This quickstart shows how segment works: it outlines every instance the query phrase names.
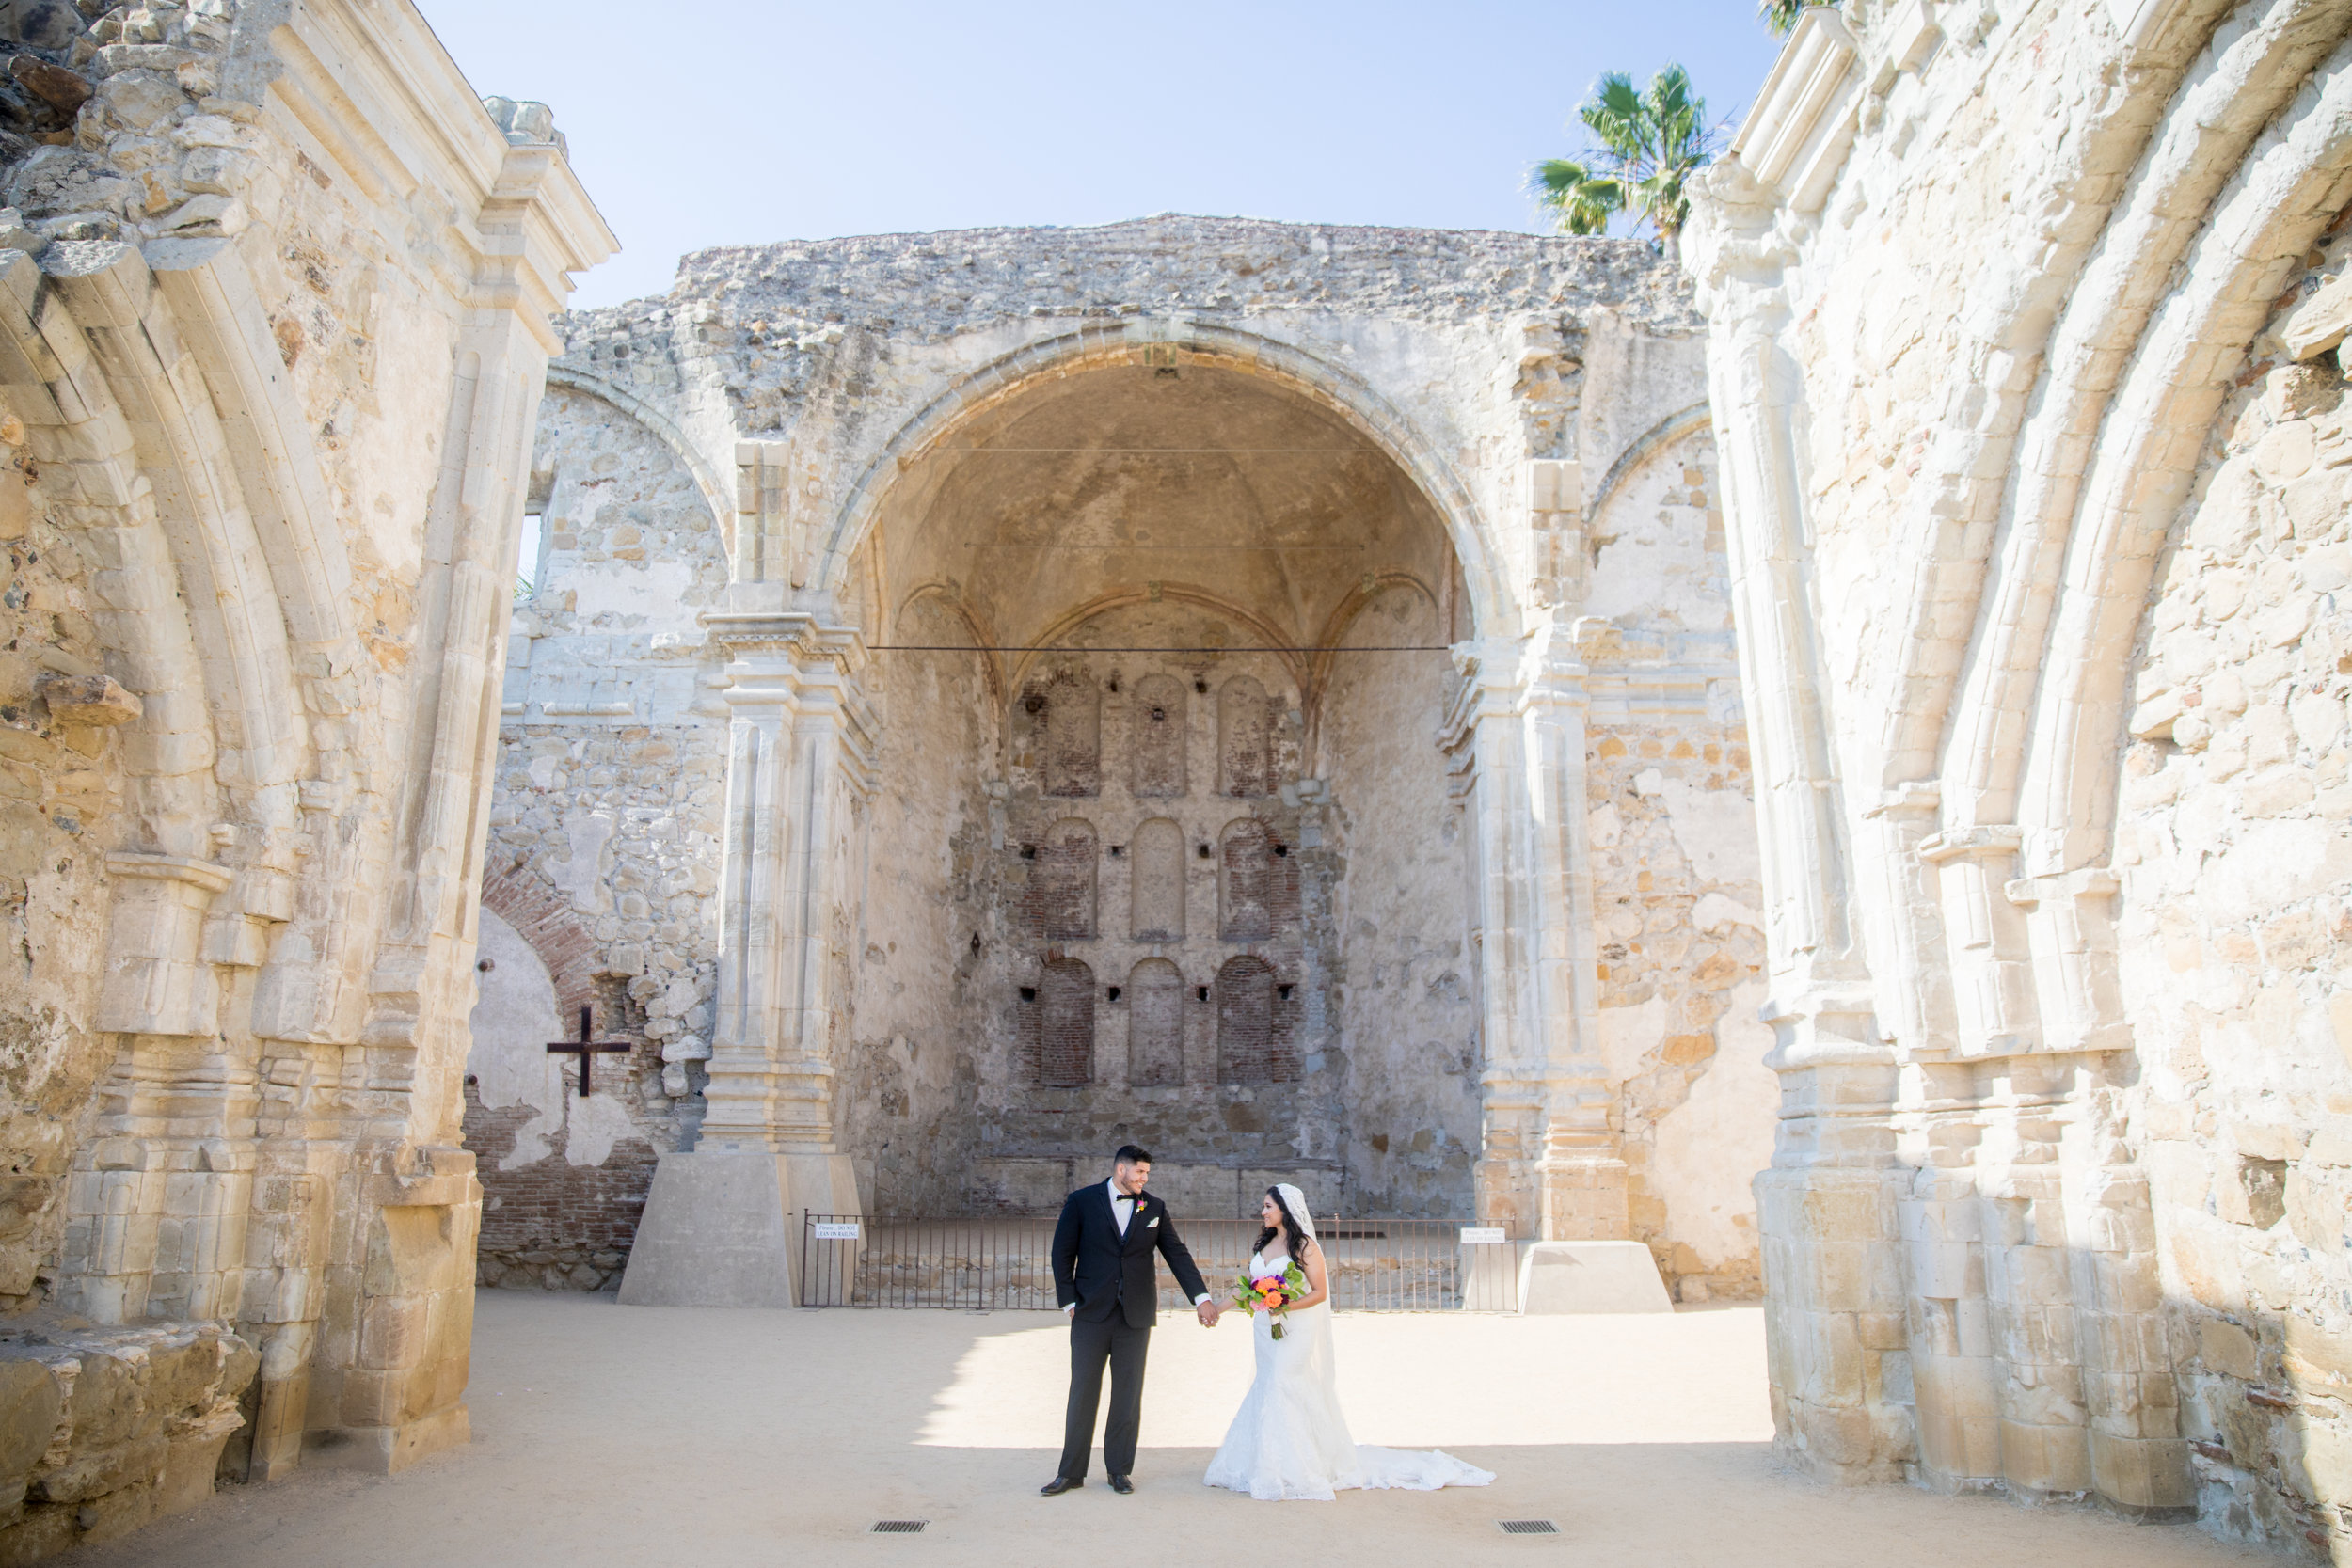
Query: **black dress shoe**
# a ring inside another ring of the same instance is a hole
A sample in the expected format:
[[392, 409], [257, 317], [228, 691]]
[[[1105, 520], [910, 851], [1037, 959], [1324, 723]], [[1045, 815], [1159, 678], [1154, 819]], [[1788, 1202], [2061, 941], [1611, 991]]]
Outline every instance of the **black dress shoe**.
[[1113, 1475], [1108, 1478], [1108, 1485], [1113, 1492], [1120, 1495], [1132, 1495], [1136, 1489], [1130, 1478], [1124, 1475]]
[[[1082, 1487], [1084, 1483], [1082, 1480], [1058, 1475], [1041, 1489], [1041, 1497], [1054, 1497]], [[1115, 1486], [1119, 1483], [1114, 1480]]]

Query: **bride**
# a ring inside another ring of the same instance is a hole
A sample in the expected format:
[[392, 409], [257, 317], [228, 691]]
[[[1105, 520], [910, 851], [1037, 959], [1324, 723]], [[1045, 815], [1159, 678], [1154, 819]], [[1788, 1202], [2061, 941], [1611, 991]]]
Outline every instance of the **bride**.
[[1254, 1316], [1255, 1379], [1206, 1475], [1205, 1483], [1248, 1493], [1255, 1499], [1332, 1499], [1338, 1490], [1395, 1488], [1431, 1490], [1449, 1485], [1486, 1485], [1495, 1477], [1439, 1451], [1409, 1451], [1355, 1444], [1339, 1404], [1330, 1323], [1328, 1274], [1304, 1196], [1297, 1186], [1284, 1183], [1268, 1190], [1261, 1210], [1265, 1227], [1248, 1264], [1252, 1280], [1280, 1276], [1289, 1261], [1297, 1261], [1311, 1290], [1284, 1314], [1284, 1337], [1274, 1338], [1268, 1313]]

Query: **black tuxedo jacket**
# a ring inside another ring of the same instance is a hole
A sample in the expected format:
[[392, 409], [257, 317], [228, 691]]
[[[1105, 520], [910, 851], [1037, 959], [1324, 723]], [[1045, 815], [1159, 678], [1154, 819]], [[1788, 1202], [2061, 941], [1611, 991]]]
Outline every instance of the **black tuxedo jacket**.
[[1070, 1193], [1061, 1211], [1052, 1245], [1057, 1306], [1076, 1305], [1074, 1318], [1104, 1322], [1121, 1312], [1131, 1327], [1149, 1328], [1154, 1324], [1157, 1291], [1152, 1259], [1154, 1249], [1163, 1257], [1188, 1297], [1196, 1299], [1209, 1292], [1189, 1253], [1178, 1236], [1164, 1203], [1148, 1192], [1141, 1195], [1123, 1238], [1117, 1224], [1107, 1180]]

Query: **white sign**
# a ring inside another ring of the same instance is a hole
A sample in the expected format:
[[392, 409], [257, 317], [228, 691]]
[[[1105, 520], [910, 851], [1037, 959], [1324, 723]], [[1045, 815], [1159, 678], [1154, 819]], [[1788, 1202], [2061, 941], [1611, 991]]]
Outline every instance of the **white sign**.
[[860, 1239], [861, 1227], [859, 1222], [815, 1222], [813, 1226], [813, 1238], [821, 1241], [853, 1241]]
[[1504, 1244], [1506, 1241], [1505, 1230], [1502, 1227], [1462, 1227], [1459, 1232], [1460, 1243], [1464, 1245], [1484, 1244]]

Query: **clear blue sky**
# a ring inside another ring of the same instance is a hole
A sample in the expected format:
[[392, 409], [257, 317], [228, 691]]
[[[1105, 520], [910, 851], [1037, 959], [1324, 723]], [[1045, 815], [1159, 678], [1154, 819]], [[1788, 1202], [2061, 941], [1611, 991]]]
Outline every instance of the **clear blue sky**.
[[1167, 6], [1035, 0], [982, 6], [901, 0], [709, 0], [674, 9], [638, 0], [420, 0], [426, 15], [479, 92], [550, 103], [578, 170], [625, 250], [582, 278], [574, 304], [601, 305], [667, 289], [679, 253], [711, 245], [993, 225], [1089, 225], [1166, 211], [1303, 221], [1504, 229], [1542, 228], [1522, 187], [1529, 165], [1582, 147], [1571, 112], [1597, 73], [1618, 68], [1643, 79], [1670, 60], [1687, 66], [1714, 119], [1744, 114], [1777, 50], [1748, 0], [1557, 0], [1552, 4], [1228, 3]]

